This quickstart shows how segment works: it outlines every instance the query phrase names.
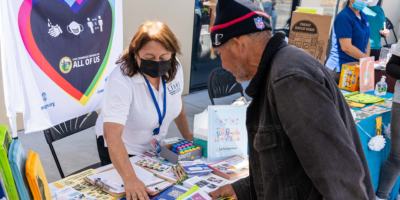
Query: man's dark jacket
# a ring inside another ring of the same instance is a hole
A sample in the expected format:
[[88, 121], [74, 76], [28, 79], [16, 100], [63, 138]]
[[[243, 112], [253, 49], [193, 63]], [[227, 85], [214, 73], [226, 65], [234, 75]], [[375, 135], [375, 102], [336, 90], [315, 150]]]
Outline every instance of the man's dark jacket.
[[234, 189], [239, 200], [249, 199], [268, 200], [315, 200], [319, 199], [352, 200], [363, 200], [375, 198], [371, 177], [358, 132], [348, 105], [338, 87], [320, 62], [308, 53], [294, 46], [288, 46], [284, 41], [277, 42], [276, 34], [266, 46], [257, 72], [245, 92], [253, 99], [247, 110], [247, 124], [249, 148], [250, 176], [233, 184]]

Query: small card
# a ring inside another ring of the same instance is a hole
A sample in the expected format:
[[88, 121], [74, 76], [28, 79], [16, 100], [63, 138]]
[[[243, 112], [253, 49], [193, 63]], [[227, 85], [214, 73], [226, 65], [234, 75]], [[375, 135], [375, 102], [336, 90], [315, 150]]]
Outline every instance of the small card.
[[393, 102], [391, 101], [387, 101], [389, 100], [379, 103], [373, 104], [375, 105], [384, 107], [388, 108], [392, 108], [392, 106]]
[[155, 139], [153, 140], [152, 140], [151, 144], [153, 148], [157, 153], [158, 157], [160, 154], [161, 150], [161, 146], [158, 141], [159, 140]]
[[374, 114], [372, 114], [368, 112], [360, 111], [356, 111], [355, 114], [356, 114], [356, 118], [361, 120], [369, 117], [373, 115]]
[[370, 113], [374, 115], [377, 114], [375, 115], [381, 114], [387, 112], [388, 112], [391, 110], [389, 109], [377, 106], [369, 106], [371, 107], [367, 107], [360, 110]]

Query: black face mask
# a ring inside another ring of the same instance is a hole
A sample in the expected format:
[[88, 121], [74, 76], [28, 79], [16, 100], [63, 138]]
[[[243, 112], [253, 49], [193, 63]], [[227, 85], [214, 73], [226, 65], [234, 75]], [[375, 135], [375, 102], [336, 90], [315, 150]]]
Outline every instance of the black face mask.
[[153, 78], [158, 78], [166, 74], [171, 67], [171, 65], [170, 60], [164, 61], [158, 61], [160, 62], [147, 60], [142, 59], [139, 57], [141, 61], [140, 68], [141, 71], [145, 74]]

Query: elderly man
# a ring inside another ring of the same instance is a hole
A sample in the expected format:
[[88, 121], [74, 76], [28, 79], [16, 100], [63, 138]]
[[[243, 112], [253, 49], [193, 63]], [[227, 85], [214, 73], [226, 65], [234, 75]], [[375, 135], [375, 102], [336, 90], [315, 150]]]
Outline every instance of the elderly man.
[[247, 110], [247, 124], [249, 147], [250, 175], [230, 185], [224, 186], [209, 194], [215, 199], [221, 196], [226, 197], [231, 196], [241, 200], [245, 199], [292, 200], [302, 199], [307, 200], [325, 199], [350, 200], [362, 200], [375, 198], [369, 170], [358, 133], [352, 115], [346, 102], [334, 81], [319, 61], [306, 52], [293, 46], [288, 46], [284, 39], [283, 33], [278, 33], [272, 37], [270, 23], [268, 15], [264, 13], [249, 0], [218, 0], [217, 13], [214, 27], [211, 31], [213, 46], [222, 59], [223, 67], [232, 72], [239, 82], [252, 80], [245, 92], [253, 99]]

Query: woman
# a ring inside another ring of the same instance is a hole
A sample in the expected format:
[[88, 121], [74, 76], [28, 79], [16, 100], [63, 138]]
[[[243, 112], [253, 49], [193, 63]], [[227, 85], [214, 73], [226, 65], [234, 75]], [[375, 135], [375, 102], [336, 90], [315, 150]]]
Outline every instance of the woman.
[[150, 21], [143, 24], [133, 38], [129, 46], [122, 54], [117, 63], [121, 66], [114, 69], [107, 79], [101, 113], [96, 123], [97, 142], [100, 159], [103, 165], [112, 162], [123, 180], [127, 199], [148, 199], [147, 193], [151, 193], [137, 177], [128, 157], [139, 154], [152, 149], [150, 142], [154, 139], [161, 140], [167, 133], [170, 123], [174, 120], [184, 138], [191, 141], [194, 134], [190, 132], [181, 95], [183, 88], [183, 72], [180, 64], [176, 57], [180, 52], [180, 46], [178, 40], [165, 23], [158, 21]]
[[266, 1], [262, 3], [264, 8], [264, 12], [268, 14], [271, 18], [272, 24], [272, 30], [275, 31], [276, 27], [277, 18], [278, 16], [274, 6], [276, 5], [276, 0], [266, 0]]
[[371, 35], [370, 36], [370, 55], [375, 57], [375, 61], [379, 60], [380, 53], [381, 49], [381, 36], [388, 37], [390, 33], [391, 32], [387, 29], [383, 29], [386, 27], [383, 27], [385, 22], [386, 22], [386, 18], [383, 9], [379, 6], [377, 5], [379, 1], [380, 0], [372, 0], [368, 3], [368, 7], [364, 8], [363, 11], [366, 15], [368, 19], [369, 22]]
[[[384, 164], [381, 169], [378, 188], [376, 193], [377, 197], [377, 200], [386, 199], [390, 197], [388, 196], [400, 174], [400, 126], [398, 123], [400, 120], [400, 56], [400, 42], [398, 42], [394, 51], [391, 58], [387, 64], [387, 73], [394, 78], [398, 79], [395, 86], [395, 90], [393, 100], [391, 119], [392, 123], [391, 128], [391, 144], [389, 154]], [[400, 199], [400, 194], [396, 199], [396, 200]]]
[[337, 16], [335, 20], [332, 35], [332, 47], [329, 58], [326, 65], [328, 71], [337, 83], [339, 83], [340, 75], [342, 64], [353, 62], [357, 62], [360, 58], [369, 57], [370, 51], [370, 45], [369, 41], [370, 33], [368, 20], [366, 16], [362, 11], [368, 5], [368, 0], [349, 0], [346, 7]]

